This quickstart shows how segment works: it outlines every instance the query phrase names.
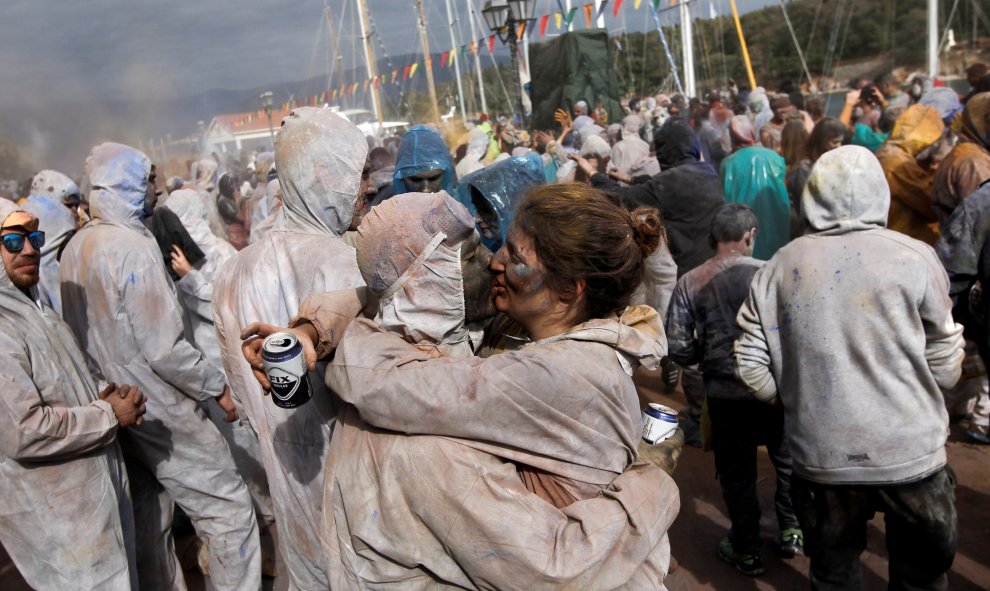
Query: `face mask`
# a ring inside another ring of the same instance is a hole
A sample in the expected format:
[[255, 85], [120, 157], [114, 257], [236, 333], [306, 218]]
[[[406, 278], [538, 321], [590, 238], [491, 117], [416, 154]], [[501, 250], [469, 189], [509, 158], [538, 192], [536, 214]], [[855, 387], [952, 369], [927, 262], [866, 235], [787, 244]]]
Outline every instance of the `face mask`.
[[460, 248], [453, 250], [441, 244], [446, 237], [442, 232], [437, 234], [411, 266], [379, 297], [379, 311], [375, 320], [389, 331], [401, 335], [409, 342], [444, 345], [446, 355], [467, 356], [472, 354], [465, 326], [465, 307]]

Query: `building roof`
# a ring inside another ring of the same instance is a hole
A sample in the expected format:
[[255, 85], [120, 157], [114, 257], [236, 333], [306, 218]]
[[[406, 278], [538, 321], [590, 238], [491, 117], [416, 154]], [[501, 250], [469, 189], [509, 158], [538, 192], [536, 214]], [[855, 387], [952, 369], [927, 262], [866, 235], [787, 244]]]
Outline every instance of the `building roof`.
[[[267, 131], [269, 126], [268, 118], [263, 109], [251, 112], [224, 114], [214, 116], [211, 126], [221, 126], [226, 128], [234, 135], [259, 131], [263, 130]], [[273, 108], [271, 118], [272, 126], [276, 128], [280, 126], [282, 119], [289, 115], [293, 108], [283, 108], [278, 106]]]

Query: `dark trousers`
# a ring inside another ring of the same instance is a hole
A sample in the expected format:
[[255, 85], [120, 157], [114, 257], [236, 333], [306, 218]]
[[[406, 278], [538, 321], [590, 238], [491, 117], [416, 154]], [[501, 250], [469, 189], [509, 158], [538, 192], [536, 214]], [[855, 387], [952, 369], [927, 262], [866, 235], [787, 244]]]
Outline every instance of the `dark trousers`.
[[811, 559], [811, 587], [817, 591], [857, 590], [862, 588], [860, 556], [867, 544], [867, 523], [877, 511], [884, 512], [887, 551], [889, 556], [889, 590], [943, 590], [947, 588], [947, 573], [953, 561], [957, 543], [957, 529], [954, 490], [955, 480], [950, 468], [946, 467], [923, 480], [905, 484], [862, 486], [852, 485], [827, 485], [810, 482], [795, 475], [792, 480], [792, 492], [794, 503], [805, 537], [805, 550]]
[[776, 473], [775, 505], [779, 530], [799, 527], [790, 496], [791, 461], [783, 436], [783, 409], [778, 405], [773, 406], [756, 400], [725, 400], [708, 397], [708, 410], [712, 428], [712, 441], [716, 470], [732, 525], [729, 536], [736, 553], [755, 554], [761, 551], [760, 524], [761, 511], [756, 491], [757, 473], [757, 448], [762, 445], [766, 446]]

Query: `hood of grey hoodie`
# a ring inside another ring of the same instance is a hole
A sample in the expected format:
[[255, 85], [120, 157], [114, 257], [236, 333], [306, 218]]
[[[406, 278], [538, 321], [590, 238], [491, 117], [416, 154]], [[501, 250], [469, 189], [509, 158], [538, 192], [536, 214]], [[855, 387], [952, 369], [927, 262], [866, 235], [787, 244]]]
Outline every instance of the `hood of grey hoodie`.
[[801, 198], [803, 214], [807, 225], [814, 233], [837, 235], [855, 231], [886, 227], [890, 198], [890, 190], [881, 166], [874, 154], [865, 148], [850, 145], [829, 151], [820, 158], [813, 167]]
[[151, 163], [147, 156], [134, 148], [122, 144], [112, 143], [103, 143], [93, 148], [86, 162], [86, 169], [92, 188], [90, 195], [90, 208], [93, 218], [124, 225], [139, 232], [147, 233], [141, 220]]

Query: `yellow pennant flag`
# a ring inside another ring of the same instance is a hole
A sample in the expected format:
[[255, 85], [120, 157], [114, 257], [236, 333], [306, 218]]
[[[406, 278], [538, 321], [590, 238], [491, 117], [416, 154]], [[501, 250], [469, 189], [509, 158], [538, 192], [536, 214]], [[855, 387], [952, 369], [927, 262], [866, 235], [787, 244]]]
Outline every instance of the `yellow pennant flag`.
[[555, 24], [557, 29], [560, 30], [562, 27], [562, 13], [557, 11], [554, 15]]
[[410, 78], [414, 76], [416, 72], [419, 65], [418, 61], [411, 66], [410, 73]]
[[634, 0], [634, 7], [637, 11], [639, 9], [641, 4], [641, 0]]

